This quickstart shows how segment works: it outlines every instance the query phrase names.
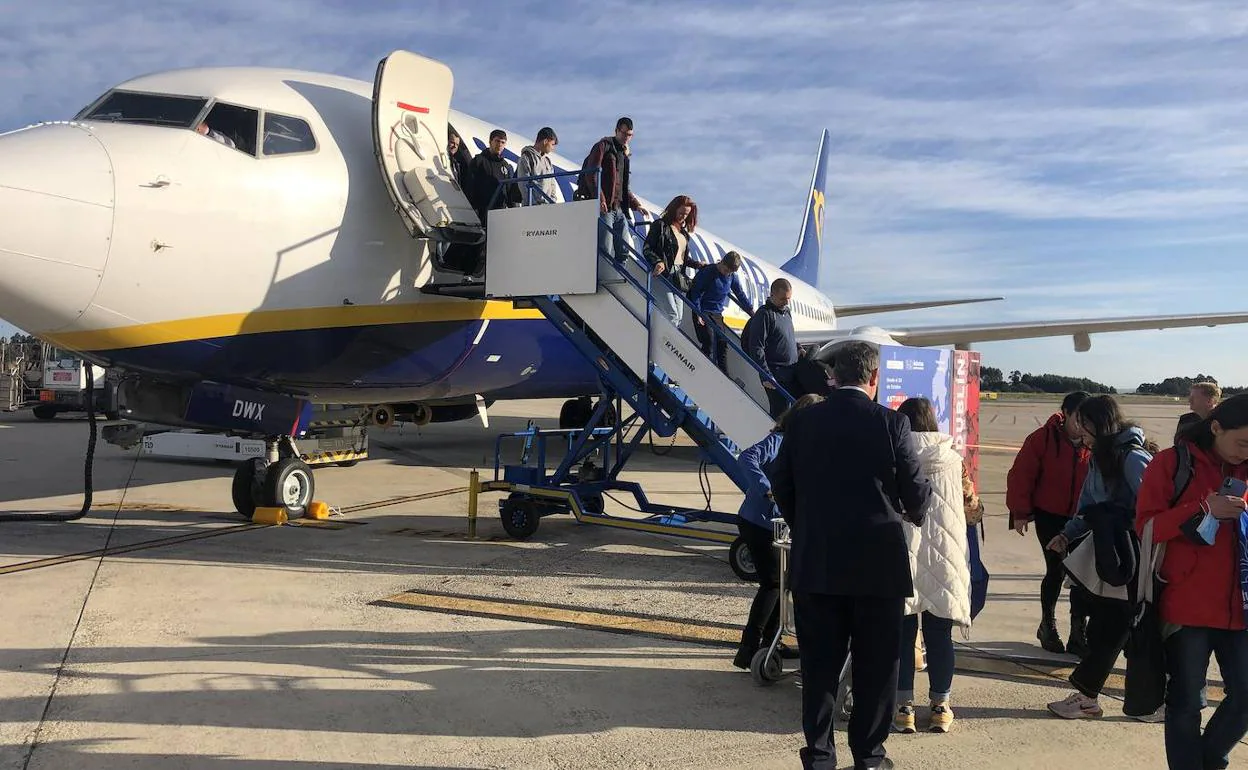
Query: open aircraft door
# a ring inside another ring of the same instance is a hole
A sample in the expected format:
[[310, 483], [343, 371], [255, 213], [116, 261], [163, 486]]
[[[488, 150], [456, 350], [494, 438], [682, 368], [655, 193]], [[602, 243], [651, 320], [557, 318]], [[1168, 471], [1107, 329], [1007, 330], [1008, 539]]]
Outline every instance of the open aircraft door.
[[484, 235], [480, 221], [454, 177], [445, 149], [448, 136], [448, 115], [453, 86], [453, 73], [445, 64], [405, 51], [395, 51], [380, 61], [376, 72], [373, 99], [374, 148], [385, 183], [401, 219], [413, 237], [430, 239], [450, 245], [482, 243]]

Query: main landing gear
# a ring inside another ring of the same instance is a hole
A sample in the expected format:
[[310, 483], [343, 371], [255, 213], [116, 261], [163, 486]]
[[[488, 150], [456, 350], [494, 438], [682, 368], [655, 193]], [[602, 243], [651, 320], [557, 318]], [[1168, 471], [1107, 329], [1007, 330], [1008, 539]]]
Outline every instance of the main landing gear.
[[299, 458], [297, 450], [289, 436], [266, 437], [266, 457], [250, 459], [239, 464], [234, 476], [232, 488], [232, 499], [237, 512], [248, 519], [252, 518], [257, 507], [285, 507], [292, 518], [302, 516], [314, 498], [315, 484], [312, 469]]

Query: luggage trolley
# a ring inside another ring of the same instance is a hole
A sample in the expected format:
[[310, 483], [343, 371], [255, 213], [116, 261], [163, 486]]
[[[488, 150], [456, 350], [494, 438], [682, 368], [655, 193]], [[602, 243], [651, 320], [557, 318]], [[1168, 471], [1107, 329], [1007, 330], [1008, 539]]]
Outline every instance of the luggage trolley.
[[[778, 586], [780, 591], [779, 622], [776, 633], [768, 646], [759, 649], [751, 661], [750, 671], [754, 682], [761, 686], [768, 686], [790, 676], [800, 676], [800, 668], [785, 673], [783, 659], [778, 650], [782, 637], [786, 635], [796, 636], [791, 592], [788, 587], [789, 581], [789, 560], [791, 549], [791, 534], [788, 526], [781, 518], [772, 519], [773, 529], [773, 546], [778, 552]], [[851, 657], [847, 656], [838, 681], [835, 713], [838, 718], [847, 718], [852, 711], [853, 701], [851, 682]]]

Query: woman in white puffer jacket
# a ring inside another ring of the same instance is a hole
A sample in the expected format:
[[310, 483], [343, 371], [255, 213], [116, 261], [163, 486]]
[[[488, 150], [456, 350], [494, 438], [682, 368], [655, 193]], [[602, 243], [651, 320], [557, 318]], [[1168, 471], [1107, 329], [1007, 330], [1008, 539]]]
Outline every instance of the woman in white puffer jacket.
[[954, 448], [952, 436], [940, 433], [931, 402], [924, 398], [911, 398], [899, 406], [898, 412], [908, 417], [922, 469], [931, 481], [933, 491], [921, 527], [905, 526], [915, 591], [906, 604], [901, 650], [895, 730], [905, 733], [915, 733], [914, 686], [914, 650], [920, 619], [927, 656], [931, 710], [930, 731], [947, 733], [953, 721], [950, 698], [954, 668], [953, 626], [967, 628], [971, 625], [969, 546], [964, 500], [966, 490], [963, 460]]

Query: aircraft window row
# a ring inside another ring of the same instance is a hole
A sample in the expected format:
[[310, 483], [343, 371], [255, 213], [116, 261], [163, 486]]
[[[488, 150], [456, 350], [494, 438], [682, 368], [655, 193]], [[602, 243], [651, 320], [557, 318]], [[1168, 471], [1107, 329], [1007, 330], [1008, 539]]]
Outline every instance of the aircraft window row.
[[820, 308], [812, 306], [796, 299], [793, 303], [798, 314], [815, 319], [820, 320], [826, 323], [831, 323], [831, 318], [830, 314]]
[[191, 128], [207, 103], [208, 99], [202, 98], [120, 91], [113, 91], [100, 101], [84, 115], [80, 114], [76, 119], [85, 119], [186, 128]]

